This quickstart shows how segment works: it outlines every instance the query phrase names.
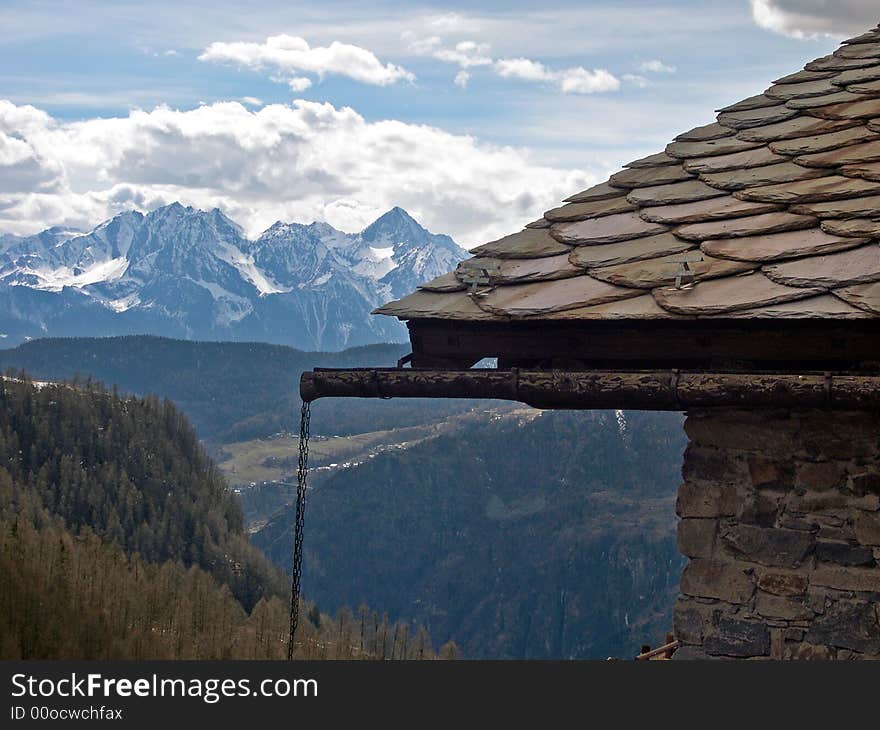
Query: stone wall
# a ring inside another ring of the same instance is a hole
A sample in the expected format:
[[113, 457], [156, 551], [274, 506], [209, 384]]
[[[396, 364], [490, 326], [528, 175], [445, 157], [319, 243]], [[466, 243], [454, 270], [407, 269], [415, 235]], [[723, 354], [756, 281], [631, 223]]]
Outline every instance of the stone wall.
[[675, 636], [682, 644], [675, 658], [880, 659], [880, 414], [813, 411], [758, 412], [722, 409], [689, 412], [685, 426], [689, 439], [677, 504], [679, 549], [690, 559], [683, 573], [674, 618]]

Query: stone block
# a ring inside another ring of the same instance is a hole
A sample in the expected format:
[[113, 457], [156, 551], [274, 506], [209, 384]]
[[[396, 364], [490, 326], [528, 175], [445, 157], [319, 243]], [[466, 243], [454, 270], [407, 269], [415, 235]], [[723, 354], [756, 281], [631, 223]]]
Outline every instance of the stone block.
[[809, 532], [818, 530], [819, 526], [815, 520], [789, 513], [783, 513], [778, 520], [778, 526], [790, 529], [799, 530]]
[[718, 519], [700, 519], [688, 518], [680, 521], [678, 525], [677, 536], [679, 553], [692, 558], [708, 558], [712, 556], [718, 527]]
[[755, 489], [787, 489], [791, 487], [794, 481], [794, 466], [792, 462], [773, 459], [754, 455], [748, 457], [747, 461], [750, 483]]
[[685, 431], [692, 442], [704, 446], [758, 453], [785, 454], [795, 453], [804, 447], [795, 433], [799, 422], [795, 419], [787, 419], [784, 412], [775, 417], [755, 411], [750, 412], [726, 410], [716, 412], [708, 416], [701, 414], [689, 414], [685, 422]]
[[833, 514], [837, 511], [843, 512], [852, 509], [858, 509], [868, 511], [877, 511], [880, 507], [880, 494], [857, 496], [843, 492], [831, 491], [829, 492], [808, 492], [801, 494], [793, 492], [787, 496], [786, 510], [803, 513], [815, 512], [820, 513], [829, 512]]
[[770, 658], [774, 660], [782, 660], [784, 651], [785, 629], [783, 628], [771, 628], [770, 633]]
[[798, 448], [818, 459], [836, 459], [841, 460], [876, 456], [880, 447], [876, 435], [880, 429], [880, 424], [876, 416], [867, 413], [847, 412], [804, 412], [797, 415], [801, 424]]
[[816, 544], [816, 558], [822, 562], [833, 563], [849, 566], [875, 566], [873, 551], [870, 547], [862, 545], [852, 545], [847, 543], [818, 540]]
[[858, 513], [854, 521], [854, 527], [857, 540], [863, 545], [880, 546], [880, 513], [868, 513], [863, 512]]
[[703, 447], [690, 443], [685, 451], [682, 469], [682, 476], [685, 481], [703, 481], [733, 483], [746, 483], [748, 479], [748, 468], [743, 458], [731, 452], [710, 447]]
[[806, 641], [811, 643], [828, 645], [870, 654], [880, 653], [880, 625], [874, 603], [863, 601], [846, 601], [840, 600], [827, 610], [825, 614], [814, 621], [807, 632]]
[[833, 527], [821, 525], [817, 534], [818, 540], [826, 540], [840, 542], [851, 542], [856, 540], [855, 532], [851, 526], [837, 527]]
[[800, 600], [764, 593], [759, 591], [756, 597], [755, 610], [761, 617], [798, 621], [810, 620], [815, 616], [814, 612]]
[[801, 642], [792, 644], [788, 643], [784, 646], [783, 655], [783, 659], [787, 660], [814, 661], [824, 661], [836, 659], [836, 650], [828, 646], [810, 644]]
[[673, 612], [673, 629], [676, 639], [688, 644], [700, 644], [703, 638], [704, 628], [710, 621], [709, 614], [710, 608], [679, 597]]
[[800, 565], [813, 548], [815, 539], [812, 533], [781, 528], [768, 528], [739, 524], [722, 530], [721, 535], [723, 542], [735, 552], [747, 557], [751, 561], [770, 566], [788, 567], [792, 568]]
[[740, 502], [736, 517], [743, 523], [766, 527], [775, 526], [781, 514], [784, 495], [782, 492], [773, 492], [765, 490], [748, 492]]
[[801, 461], [796, 465], [794, 484], [797, 488], [807, 491], [814, 491], [818, 492], [842, 488], [846, 483], [847, 476], [845, 463], [836, 461], [812, 462]]
[[740, 500], [736, 486], [707, 482], [685, 482], [679, 487], [675, 510], [680, 518], [711, 518], [736, 515], [737, 505]]
[[725, 657], [712, 656], [699, 647], [691, 645], [686, 645], [680, 647], [673, 655], [672, 659], [675, 661], [701, 661], [722, 659]]
[[768, 656], [770, 649], [770, 629], [764, 622], [752, 621], [721, 617], [715, 624], [704, 640], [703, 647], [706, 652], [713, 655], [722, 655], [734, 657], [751, 657]]
[[845, 526], [848, 518], [843, 516], [830, 514], [824, 514], [822, 515], [814, 515], [812, 516], [816, 523], [820, 527], [832, 527], [839, 528]]
[[816, 613], [824, 613], [827, 604], [829, 604], [831, 591], [824, 587], [813, 586], [811, 585], [808, 590], [805, 603]]
[[851, 477], [849, 486], [852, 492], [858, 495], [864, 496], [873, 494], [874, 495], [880, 494], [880, 474], [872, 472], [867, 472], [856, 474]]
[[851, 524], [844, 523], [843, 525], [837, 526], [827, 524], [823, 524], [820, 520], [819, 525], [819, 532], [815, 535], [821, 540], [830, 540], [836, 542], [855, 542], [856, 538], [856, 534]]
[[713, 598], [735, 604], [744, 604], [749, 601], [754, 592], [754, 577], [736, 564], [707, 559], [695, 559], [686, 566], [681, 578], [680, 589], [682, 594], [708, 598]]
[[757, 585], [762, 591], [779, 596], [803, 596], [807, 589], [808, 581], [806, 573], [798, 572], [764, 571], [757, 571]]
[[810, 581], [812, 585], [821, 586], [843, 591], [866, 592], [880, 592], [880, 569], [876, 568], [820, 566], [810, 573]]

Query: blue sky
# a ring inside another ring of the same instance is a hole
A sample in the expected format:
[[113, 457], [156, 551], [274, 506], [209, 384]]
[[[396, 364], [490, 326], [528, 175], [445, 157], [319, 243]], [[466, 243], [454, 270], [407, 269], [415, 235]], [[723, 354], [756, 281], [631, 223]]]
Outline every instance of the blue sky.
[[712, 110], [765, 89], [769, 82], [832, 50], [842, 38], [876, 24], [880, 17], [872, 2], [812, 0], [528, 2], [267, 2], [259, 1], [3, 0], [0, 11], [0, 169], [0, 232], [26, 233], [55, 223], [87, 227], [127, 207], [149, 208], [176, 199], [203, 207], [220, 206], [253, 233], [275, 221], [325, 219], [343, 229], [355, 230], [392, 205], [401, 204], [435, 230], [450, 232], [468, 246], [513, 230], [582, 185], [601, 179], [629, 160], [661, 149], [676, 134], [712, 119]]

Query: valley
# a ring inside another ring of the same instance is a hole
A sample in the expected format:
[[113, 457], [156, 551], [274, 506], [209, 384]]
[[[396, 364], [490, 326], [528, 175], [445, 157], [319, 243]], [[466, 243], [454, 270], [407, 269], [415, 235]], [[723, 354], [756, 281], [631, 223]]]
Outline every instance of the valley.
[[[311, 489], [306, 519], [304, 593], [324, 614], [365, 603], [395, 619], [422, 625], [438, 645], [451, 641], [471, 658], [596, 658], [633, 656], [642, 643], [659, 640], [669, 629], [682, 561], [676, 547], [674, 504], [684, 440], [679, 414], [615, 412], [541, 412], [518, 404], [492, 401], [352, 400], [322, 399], [312, 404]], [[13, 375], [21, 367], [41, 381], [112, 382], [123, 392], [171, 398], [190, 419], [241, 506], [243, 528], [259, 551], [284, 571], [290, 566], [299, 408], [296, 385], [304, 368], [391, 365], [403, 354], [403, 345], [379, 345], [330, 353], [310, 353], [266, 344], [194, 342], [152, 337], [39, 339], [0, 353], [0, 367]]]
[[[347, 435], [315, 435], [310, 438], [309, 457], [309, 472], [310, 486], [315, 489], [327, 478], [339, 471], [354, 469], [383, 454], [410, 449], [427, 441], [452, 433], [468, 424], [509, 420], [525, 423], [538, 417], [541, 412], [520, 405], [500, 403], [492, 408], [481, 408], [415, 426]], [[251, 532], [258, 532], [275, 512], [291, 503], [295, 484], [299, 435], [280, 433], [269, 437], [239, 442], [225, 443], [215, 449], [214, 455], [219, 467], [239, 497]]]
[[[679, 414], [615, 412], [541, 412], [510, 403], [489, 401], [353, 400], [323, 399], [312, 404], [311, 490], [306, 521], [304, 594], [320, 613], [332, 615], [341, 607], [366, 604], [396, 620], [422, 625], [438, 646], [451, 641], [471, 658], [596, 658], [633, 656], [642, 643], [660, 640], [668, 629], [682, 562], [675, 543], [674, 499], [684, 441]], [[121, 392], [170, 398], [192, 422], [240, 505], [242, 526], [252, 545], [282, 570], [290, 569], [292, 505], [299, 413], [296, 384], [304, 368], [391, 365], [405, 352], [402, 345], [378, 345], [332, 353], [311, 353], [267, 344], [197, 342], [151, 337], [43, 339], [0, 352], [0, 367], [12, 377], [22, 368], [41, 381], [66, 380], [87, 386], [90, 379], [114, 384]]]

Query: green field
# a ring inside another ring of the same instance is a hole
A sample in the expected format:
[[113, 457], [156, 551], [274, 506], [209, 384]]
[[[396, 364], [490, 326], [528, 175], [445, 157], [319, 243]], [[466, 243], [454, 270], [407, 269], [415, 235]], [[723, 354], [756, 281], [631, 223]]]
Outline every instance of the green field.
[[[511, 403], [487, 409], [479, 408], [435, 422], [417, 426], [369, 432], [346, 436], [312, 436], [310, 440], [310, 466], [314, 475], [320, 475], [333, 470], [351, 468], [385, 451], [409, 448], [414, 445], [449, 432], [466, 423], [481, 420], [517, 418], [531, 420], [539, 411]], [[295, 475], [299, 436], [291, 434], [281, 434], [270, 438], [248, 440], [224, 444], [218, 452], [218, 465], [233, 486], [245, 487], [255, 484], [288, 480]]]

